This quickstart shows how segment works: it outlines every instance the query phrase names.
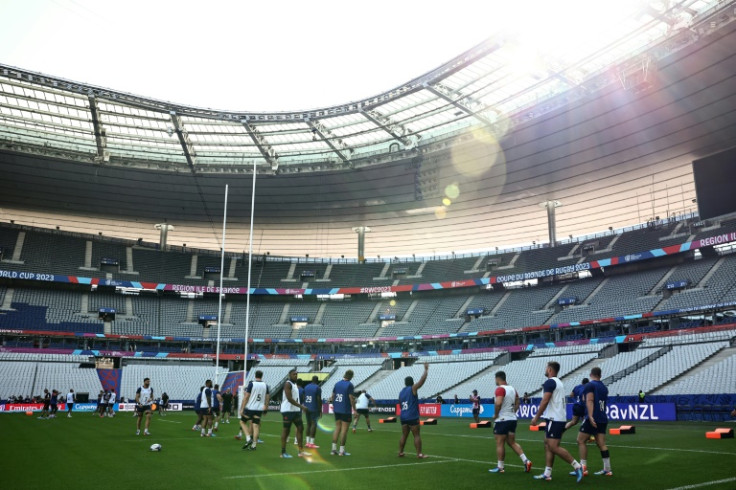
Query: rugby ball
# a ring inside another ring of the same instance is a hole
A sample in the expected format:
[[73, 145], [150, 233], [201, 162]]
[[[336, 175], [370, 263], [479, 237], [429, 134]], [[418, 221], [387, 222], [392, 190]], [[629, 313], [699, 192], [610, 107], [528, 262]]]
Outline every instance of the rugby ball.
[[162, 447], [160, 444], [152, 444], [150, 447], [150, 451], [154, 451], [157, 452], [161, 451]]

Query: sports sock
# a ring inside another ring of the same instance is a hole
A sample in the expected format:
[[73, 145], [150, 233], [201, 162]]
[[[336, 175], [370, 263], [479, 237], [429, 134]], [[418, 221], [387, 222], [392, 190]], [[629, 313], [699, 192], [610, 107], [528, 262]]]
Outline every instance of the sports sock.
[[577, 470], [578, 469], [582, 468], [582, 465], [578, 462], [575, 460], [573, 460], [573, 462], [571, 464], [573, 468]]
[[526, 464], [528, 460], [529, 461], [525, 454], [523, 452], [520, 456], [521, 459], [524, 464]]
[[498, 468], [503, 470], [504, 468], [504, 461], [500, 460], [497, 463]]
[[217, 427], [218, 429], [219, 423], [219, 422], [216, 422], [214, 425], [215, 430]]
[[587, 467], [587, 460], [581, 459], [580, 463], [583, 467]]
[[338, 452], [343, 453], [345, 452], [345, 446], [340, 446], [340, 451]]
[[246, 442], [249, 443], [253, 442], [252, 441], [252, 440], [251, 436], [247, 436], [246, 438]]
[[544, 475], [548, 477], [550, 477], [552, 472], [552, 467], [546, 466], [544, 471]]
[[211, 435], [212, 434], [212, 430], [214, 429], [210, 428], [208, 430], [208, 435]]
[[337, 447], [336, 443], [332, 443], [332, 451], [337, 451]]
[[607, 471], [611, 471], [610, 458], [610, 454], [608, 450], [604, 450], [606, 451], [601, 451], [601, 454], [603, 462], [604, 470]]

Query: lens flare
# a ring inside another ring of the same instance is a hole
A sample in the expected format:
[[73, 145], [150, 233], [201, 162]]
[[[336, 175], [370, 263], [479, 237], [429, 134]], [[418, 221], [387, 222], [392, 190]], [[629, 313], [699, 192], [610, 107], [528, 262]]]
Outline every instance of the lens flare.
[[444, 193], [445, 192], [446, 197], [452, 200], [454, 200], [458, 198], [460, 194], [460, 190], [458, 185], [457, 183], [453, 183], [446, 186]]
[[440, 206], [442, 207], [437, 207], [435, 210], [435, 217], [438, 219], [444, 219], [447, 215], [447, 208], [444, 206]]
[[398, 303], [395, 302], [397, 301], [392, 299], [389, 303], [389, 305], [393, 307], [394, 306]]
[[335, 428], [334, 420], [331, 414], [324, 414], [319, 420], [317, 427], [322, 431], [326, 433], [333, 433]]
[[506, 164], [504, 152], [495, 134], [489, 128], [477, 128], [472, 131], [472, 141], [455, 145], [451, 152], [451, 162], [456, 171], [464, 176], [474, 178], [485, 176], [489, 173], [496, 175], [503, 175], [505, 182]]
[[449, 207], [450, 206], [452, 202], [449, 198], [445, 197], [446, 198], [443, 198], [442, 202], [445, 207]]

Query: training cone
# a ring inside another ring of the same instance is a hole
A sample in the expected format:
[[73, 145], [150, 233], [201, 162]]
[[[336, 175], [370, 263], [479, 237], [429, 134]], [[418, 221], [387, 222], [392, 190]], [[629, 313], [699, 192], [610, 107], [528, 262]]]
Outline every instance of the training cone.
[[33, 411], [29, 410], [24, 413], [28, 416], [32, 416], [33, 415]]
[[151, 409], [155, 411], [156, 409], [157, 411], [157, 406], [155, 403], [151, 405]]

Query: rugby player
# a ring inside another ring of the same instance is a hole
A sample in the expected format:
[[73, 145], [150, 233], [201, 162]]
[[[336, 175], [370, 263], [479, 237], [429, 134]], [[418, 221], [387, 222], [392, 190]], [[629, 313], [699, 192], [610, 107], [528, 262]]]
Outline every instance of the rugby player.
[[543, 480], [550, 480], [555, 457], [558, 456], [572, 465], [578, 482], [582, 480], [583, 474], [582, 465], [575, 460], [566, 449], [560, 446], [560, 441], [566, 425], [566, 407], [564, 389], [564, 385], [558, 377], [560, 366], [558, 362], [551, 361], [546, 365], [545, 374], [548, 379], [543, 384], [543, 397], [537, 412], [531, 422], [532, 427], [538, 425], [540, 418], [544, 418], [546, 423], [545, 442], [545, 453], [546, 465], [543, 473], [533, 478]]
[[[350, 456], [350, 453], [346, 452], [345, 448], [348, 430], [352, 419], [352, 414], [356, 411], [354, 391], [354, 387], [351, 381], [354, 374], [352, 370], [347, 370], [344, 375], [343, 379], [335, 384], [330, 401], [333, 405], [333, 409], [335, 418], [335, 429], [333, 434], [331, 455]], [[339, 452], [337, 447], [339, 440]]]
[[418, 391], [424, 384], [427, 377], [429, 364], [424, 362], [424, 371], [419, 381], [416, 384], [411, 376], [405, 377], [405, 386], [401, 391], [399, 395], [399, 401], [401, 409], [400, 416], [402, 434], [399, 443], [399, 457], [405, 457], [404, 449], [410, 430], [414, 437], [414, 443], [417, 453], [418, 458], [423, 459], [429, 457], [422, 453], [422, 444], [420, 431]]
[[600, 367], [592, 367], [590, 374], [591, 381], [585, 387], [583, 395], [586, 403], [587, 415], [582, 424], [577, 439], [580, 461], [583, 467], [583, 472], [587, 477], [587, 459], [588, 449], [586, 444], [591, 436], [595, 437], [595, 441], [601, 453], [604, 468], [594, 474], [601, 476], [613, 476], [611, 468], [609, 451], [605, 441], [605, 437], [608, 420], [606, 412], [608, 389], [601, 381], [602, 373]]
[[267, 413], [270, 396], [270, 391], [268, 385], [262, 381], [263, 371], [256, 371], [254, 381], [250, 381], [245, 390], [242, 407], [239, 413], [241, 430], [246, 434], [246, 442], [242, 449], [245, 450], [256, 450], [260, 427], [261, 418]]
[[315, 449], [320, 448], [316, 444], [315, 440], [317, 425], [321, 416], [322, 406], [322, 395], [321, 388], [319, 384], [319, 378], [313, 375], [311, 382], [304, 388], [305, 394], [304, 403], [307, 408], [307, 430], [305, 447]]
[[295, 367], [289, 371], [288, 377], [284, 385], [280, 410], [283, 421], [283, 426], [281, 438], [281, 458], [293, 458], [290, 454], [286, 452], [286, 445], [289, 435], [290, 430], [292, 423], [296, 428], [296, 433], [299, 451], [297, 456], [304, 457], [312, 455], [304, 451], [303, 440], [303, 424], [301, 411], [308, 409], [300, 402], [299, 389], [296, 382], [298, 378], [298, 374]]
[[150, 378], [144, 378], [143, 383], [136, 391], [135, 401], [136, 405], [136, 413], [138, 414], [136, 435], [140, 435], [141, 420], [145, 414], [146, 419], [144, 430], [144, 436], [150, 436], [149, 430], [151, 418], [151, 407], [154, 397], [153, 389], [150, 385]]
[[212, 426], [214, 402], [213, 388], [212, 381], [208, 379], [205, 383], [205, 387], [201, 397], [201, 401], [199, 406], [202, 417], [202, 423], [200, 435], [202, 437], [212, 437]]
[[66, 397], [67, 400], [66, 405], [67, 410], [68, 414], [67, 417], [70, 418], [72, 417], [72, 412], [75, 401], [75, 396], [74, 391], [75, 390], [71, 389], [70, 390]]
[[471, 397], [470, 395], [470, 400], [472, 404], [472, 414], [474, 419], [476, 423], [480, 422], [479, 413], [480, 415], [480, 403], [481, 399], [478, 395], [478, 390], [473, 390]]
[[492, 473], [504, 473], [505, 447], [507, 443], [521, 459], [524, 465], [525, 472], [530, 472], [532, 467], [532, 463], [525, 455], [522, 448], [515, 440], [515, 434], [517, 426], [517, 418], [516, 413], [519, 408], [520, 402], [518, 394], [514, 388], [507, 384], [506, 375], [505, 371], [498, 371], [495, 375], [496, 388], [495, 393], [494, 432], [496, 442], [497, 464], [496, 468], [489, 470]]
[[566, 430], [576, 425], [585, 415], [585, 402], [583, 393], [585, 386], [590, 380], [587, 378], [583, 378], [581, 384], [574, 387], [570, 395], [573, 402], [572, 412], [573, 416], [572, 420], [566, 423], [565, 430]]
[[358, 423], [360, 419], [361, 415], [365, 417], [368, 432], [372, 432], [369, 415], [369, 405], [377, 406], [375, 400], [364, 390], [358, 392], [358, 396], [356, 402], [356, 408], [357, 414], [352, 429], [355, 434], [357, 427]]

